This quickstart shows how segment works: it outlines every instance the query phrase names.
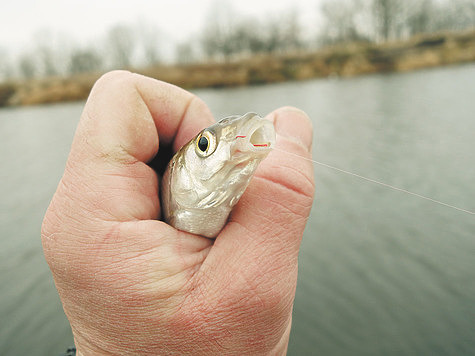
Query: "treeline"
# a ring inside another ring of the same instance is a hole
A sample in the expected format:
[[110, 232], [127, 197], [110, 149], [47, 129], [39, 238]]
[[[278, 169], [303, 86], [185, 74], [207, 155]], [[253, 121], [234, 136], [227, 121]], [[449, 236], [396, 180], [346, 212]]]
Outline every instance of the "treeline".
[[458, 31], [475, 27], [475, 0], [326, 0], [321, 7], [323, 19], [323, 29], [319, 35], [320, 44], [324, 45], [358, 41], [369, 42], [382, 42], [405, 39], [418, 34], [446, 31]]
[[134, 26], [130, 25], [120, 24], [108, 30], [106, 34], [86, 44], [81, 44], [76, 42], [68, 36], [54, 33], [49, 30], [42, 30], [33, 35], [31, 42], [35, 44], [15, 57], [10, 55], [7, 50], [0, 47], [0, 78], [5, 80], [18, 78], [29, 79], [54, 76], [61, 76], [99, 72], [114, 68], [126, 68], [156, 64], [160, 61], [160, 30], [152, 25], [138, 24]]
[[238, 15], [230, 3], [225, 1], [216, 1], [209, 12], [202, 30], [184, 42], [176, 44], [173, 56], [164, 52], [162, 31], [150, 24], [129, 25], [121, 24], [110, 29], [105, 35], [91, 43], [81, 45], [47, 31], [38, 32], [33, 39], [34, 45], [27, 51], [15, 56], [0, 48], [0, 80], [20, 78], [29, 79], [48, 76], [62, 76], [105, 71], [114, 68], [141, 68], [153, 66], [165, 61], [172, 61], [179, 64], [212, 61], [226, 62], [262, 53], [271, 54], [295, 52], [314, 49], [324, 46], [357, 42], [373, 43], [404, 39], [417, 34], [444, 31], [456, 31], [475, 27], [475, 0], [325, 0], [320, 7], [311, 10], [319, 14], [316, 24], [303, 24], [297, 10], [293, 9], [277, 14], [254, 17]]

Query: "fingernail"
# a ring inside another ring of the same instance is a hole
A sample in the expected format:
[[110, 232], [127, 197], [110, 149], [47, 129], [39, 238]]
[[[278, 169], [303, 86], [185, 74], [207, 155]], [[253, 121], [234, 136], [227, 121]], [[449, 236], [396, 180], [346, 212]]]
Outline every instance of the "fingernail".
[[287, 138], [305, 147], [309, 152], [311, 149], [313, 134], [313, 130], [311, 121], [308, 115], [303, 111], [294, 107], [284, 107], [273, 112], [268, 118], [273, 121], [276, 132], [276, 134]]

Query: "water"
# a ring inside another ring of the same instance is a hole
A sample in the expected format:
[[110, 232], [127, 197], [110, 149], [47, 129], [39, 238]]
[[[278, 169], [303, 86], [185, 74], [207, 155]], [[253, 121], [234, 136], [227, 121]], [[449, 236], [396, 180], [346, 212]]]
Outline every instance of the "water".
[[[472, 216], [321, 167], [315, 166], [317, 191], [315, 203], [306, 230], [300, 255], [299, 279], [288, 355], [475, 355], [475, 220]], [[471, 210], [475, 210], [475, 65], [407, 73], [405, 74], [379, 75], [343, 80], [321, 80], [247, 88], [196, 91], [210, 106], [217, 117], [253, 110], [263, 114], [283, 105], [294, 105], [306, 110], [314, 121], [314, 156], [317, 160]], [[0, 194], [0, 355], [26, 355], [34, 351], [36, 355], [56, 355], [72, 343], [72, 336], [43, 256], [39, 237], [41, 220], [62, 173], [71, 141], [83, 103], [0, 110], [0, 152], [2, 160]]]

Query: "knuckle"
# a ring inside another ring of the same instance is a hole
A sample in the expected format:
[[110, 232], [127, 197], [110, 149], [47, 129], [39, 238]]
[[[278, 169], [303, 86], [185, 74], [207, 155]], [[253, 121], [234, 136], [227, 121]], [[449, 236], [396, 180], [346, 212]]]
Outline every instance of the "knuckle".
[[96, 85], [99, 86], [103, 86], [116, 85], [118, 81], [122, 82], [123, 81], [127, 81], [132, 80], [133, 76], [131, 72], [123, 70], [114, 70], [104, 74], [97, 80]]
[[56, 244], [55, 241], [60, 231], [61, 220], [57, 213], [57, 210], [54, 205], [54, 202], [52, 202], [46, 212], [41, 226], [41, 237], [43, 249], [46, 261], [50, 266], [53, 270], [54, 264], [55, 248]]
[[204, 101], [196, 95], [192, 94], [190, 105], [194, 105], [200, 112], [209, 110], [208, 107]]
[[54, 217], [50, 207], [46, 212], [46, 213], [42, 222], [41, 229], [41, 236], [43, 244], [47, 243], [49, 239], [51, 239], [54, 235], [54, 229], [53, 231], [54, 221], [55, 217]]
[[315, 188], [314, 176], [310, 173], [314, 171], [304, 172], [302, 170], [291, 165], [280, 165], [273, 168], [273, 174], [271, 175], [260, 176], [255, 178], [262, 179], [264, 184], [269, 187], [273, 187], [281, 201], [294, 202], [300, 206], [312, 205]]
[[96, 82], [92, 88], [90, 97], [94, 98], [98, 96], [103, 100], [103, 93], [111, 93], [115, 96], [119, 95], [123, 95], [124, 92], [130, 92], [135, 91], [135, 82], [136, 74], [128, 71], [122, 70], [116, 70], [105, 73], [101, 76]]
[[[198, 114], [203, 115], [206, 117], [211, 119], [212, 115], [208, 106], [203, 100], [194, 94], [188, 92], [187, 95], [189, 95], [189, 100], [185, 110], [182, 116], [182, 118], [186, 117], [189, 113], [200, 113]], [[212, 121], [210, 121], [211, 125]]]

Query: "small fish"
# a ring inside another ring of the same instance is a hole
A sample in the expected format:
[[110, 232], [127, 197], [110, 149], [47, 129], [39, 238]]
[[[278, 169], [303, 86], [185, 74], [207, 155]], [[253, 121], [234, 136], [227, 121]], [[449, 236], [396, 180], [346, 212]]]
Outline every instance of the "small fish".
[[266, 157], [275, 143], [275, 132], [273, 124], [254, 113], [248, 113], [242, 116], [233, 116], [225, 118], [200, 132], [197, 136], [181, 148], [173, 157], [169, 163], [162, 180], [161, 194], [163, 214], [166, 222], [180, 230], [212, 238], [216, 237], [225, 224], [229, 214], [244, 192], [260, 162]]

